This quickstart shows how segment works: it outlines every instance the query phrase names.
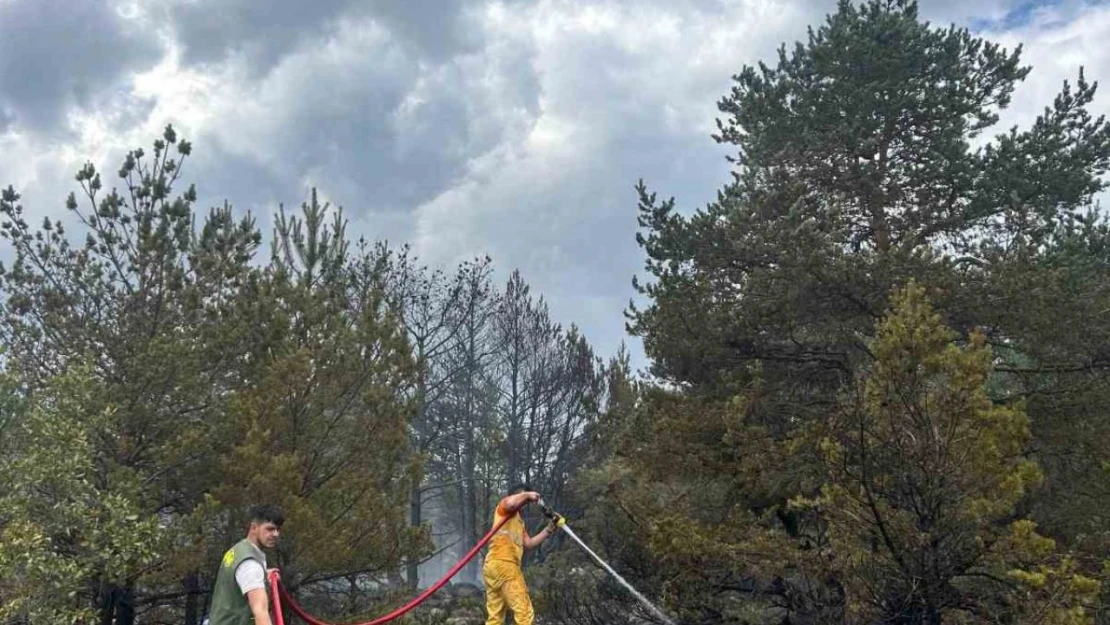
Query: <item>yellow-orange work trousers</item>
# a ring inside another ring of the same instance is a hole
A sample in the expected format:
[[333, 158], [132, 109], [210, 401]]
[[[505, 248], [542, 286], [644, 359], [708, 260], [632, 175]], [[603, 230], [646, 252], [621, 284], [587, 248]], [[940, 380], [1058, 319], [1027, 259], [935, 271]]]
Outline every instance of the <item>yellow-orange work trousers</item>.
[[534, 613], [526, 584], [520, 566], [512, 562], [493, 560], [487, 560], [483, 568], [483, 579], [486, 595], [486, 606], [488, 617], [485, 625], [503, 625], [506, 607], [512, 611], [516, 625], [533, 625]]

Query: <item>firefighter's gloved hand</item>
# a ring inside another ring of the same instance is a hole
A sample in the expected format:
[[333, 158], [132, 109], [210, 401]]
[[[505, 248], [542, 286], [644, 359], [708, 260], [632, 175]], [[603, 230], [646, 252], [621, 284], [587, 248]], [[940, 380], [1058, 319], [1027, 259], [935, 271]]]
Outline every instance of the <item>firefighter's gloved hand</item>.
[[565, 519], [560, 515], [556, 513], [552, 512], [552, 516], [550, 521], [547, 526], [548, 532], [552, 534], [558, 531], [565, 523]]

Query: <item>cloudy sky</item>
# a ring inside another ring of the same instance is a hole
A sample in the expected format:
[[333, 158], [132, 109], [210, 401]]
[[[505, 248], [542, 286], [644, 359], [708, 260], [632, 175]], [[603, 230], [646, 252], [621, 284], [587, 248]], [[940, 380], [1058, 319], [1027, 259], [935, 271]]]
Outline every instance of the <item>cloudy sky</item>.
[[[579, 323], [602, 354], [612, 353], [624, 337], [622, 312], [632, 295], [630, 279], [643, 265], [635, 242], [635, 184], [639, 178], [688, 209], [705, 204], [728, 177], [725, 151], [711, 140], [717, 102], [743, 64], [771, 58], [779, 43], [796, 40], [835, 7], [835, 0], [84, 0], [0, 0], [0, 184], [17, 186], [32, 217], [61, 216], [74, 171], [86, 160], [113, 169], [126, 149], [148, 145], [169, 122], [196, 146], [185, 178], [197, 182], [205, 205], [229, 201], [239, 210], [253, 212], [266, 232], [279, 201], [296, 207], [314, 185], [326, 199], [343, 206], [355, 234], [411, 244], [428, 263], [449, 263], [488, 252], [502, 273], [516, 267], [548, 299], [559, 321]], [[957, 23], [1009, 46], [1024, 43], [1032, 71], [1003, 123], [1027, 124], [1083, 64], [1089, 77], [1110, 83], [1110, 4], [1102, 0], [924, 0], [922, 13], [936, 23]], [[1096, 106], [1110, 110], [1110, 93], [1103, 93]], [[639, 365], [641, 348], [630, 340]]]

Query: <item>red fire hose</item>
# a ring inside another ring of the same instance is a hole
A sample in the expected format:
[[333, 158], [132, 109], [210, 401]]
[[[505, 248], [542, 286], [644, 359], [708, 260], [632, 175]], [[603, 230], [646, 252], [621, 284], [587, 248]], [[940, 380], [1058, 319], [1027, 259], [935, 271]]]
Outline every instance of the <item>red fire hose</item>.
[[280, 571], [275, 570], [270, 573], [270, 583], [271, 591], [270, 595], [273, 603], [273, 610], [275, 617], [275, 625], [285, 625], [283, 612], [281, 607], [280, 596]]
[[[467, 564], [493, 537], [500, 528], [512, 517], [508, 516], [499, 522], [455, 565], [447, 572], [445, 576], [408, 603], [377, 619], [353, 625], [381, 625], [400, 617], [419, 605], [443, 586]], [[310, 625], [332, 625], [331, 623], [309, 615], [292, 597], [280, 581], [280, 573], [274, 570], [270, 576], [272, 602], [276, 625], [284, 625], [282, 609], [283, 603], [304, 622]]]

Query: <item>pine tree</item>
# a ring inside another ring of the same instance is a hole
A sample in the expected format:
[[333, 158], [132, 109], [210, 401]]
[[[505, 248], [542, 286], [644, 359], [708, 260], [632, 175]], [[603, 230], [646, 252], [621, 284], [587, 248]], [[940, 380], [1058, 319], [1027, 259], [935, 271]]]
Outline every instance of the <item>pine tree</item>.
[[[997, 359], [983, 383], [988, 400], [1010, 408], [1021, 399], [1028, 418], [1028, 451], [1047, 477], [1042, 489], [1022, 488], [1008, 511], [979, 527], [984, 534], [1025, 536], [1039, 547], [1046, 580], [1068, 580], [1068, 571], [1099, 576], [1108, 533], [1099, 513], [1110, 499], [1103, 472], [1110, 429], [1110, 336], [1099, 312], [1110, 307], [1110, 225], [1092, 206], [1110, 162], [1110, 126], [1089, 112], [1097, 89], [1080, 73], [1029, 128], [988, 136], [1026, 73], [1019, 56], [956, 27], [938, 28], [919, 20], [916, 2], [893, 1], [845, 2], [800, 44], [780, 50], [776, 65], [745, 66], [719, 107], [723, 114], [716, 140], [736, 149], [734, 178], [709, 205], [688, 215], [639, 184], [641, 234], [648, 279], [636, 283], [648, 304], [629, 310], [629, 330], [642, 337], [655, 374], [673, 390], [645, 392], [641, 431], [627, 442], [638, 454], [616, 457], [602, 479], [609, 511], [618, 502], [636, 518], [658, 518], [641, 547], [656, 546], [657, 567], [643, 576], [645, 585], [666, 583], [674, 606], [697, 618], [735, 617], [749, 608], [795, 620], [829, 621], [864, 612], [851, 567], [831, 567], [818, 554], [849, 558], [843, 547], [829, 552], [833, 529], [817, 510], [789, 503], [814, 499], [828, 481], [829, 460], [815, 433], [834, 432], [833, 441], [850, 435], [844, 399], [863, 392], [862, 378], [876, 365], [876, 323], [891, 306], [891, 292], [912, 281], [926, 288], [960, 340], [981, 343]], [[1019, 607], [1001, 562], [1001, 585], [959, 595], [996, 604], [998, 618], [1032, 618]], [[925, 622], [935, 613], [916, 604], [919, 587], [887, 572], [882, 595]], [[1035, 523], [1047, 536], [1031, 538], [1029, 527], [1011, 525], [1019, 517]], [[890, 475], [910, 476], [912, 466], [889, 466]], [[1041, 609], [1054, 604], [1040, 589]], [[681, 505], [697, 493], [699, 506]], [[978, 554], [984, 568], [993, 555]]]

